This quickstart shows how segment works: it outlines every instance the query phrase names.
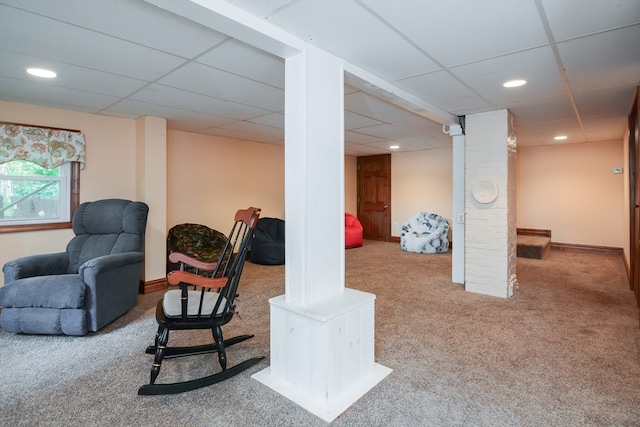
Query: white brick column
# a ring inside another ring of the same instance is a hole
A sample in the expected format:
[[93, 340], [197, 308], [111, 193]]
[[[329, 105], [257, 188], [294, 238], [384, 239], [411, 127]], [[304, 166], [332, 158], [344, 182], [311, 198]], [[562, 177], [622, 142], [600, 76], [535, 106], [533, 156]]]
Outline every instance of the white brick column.
[[516, 254], [517, 248], [515, 178], [516, 147], [514, 117], [507, 109], [466, 116], [466, 134], [465, 157], [466, 161], [465, 222], [465, 287], [466, 291], [507, 298], [513, 295], [513, 288], [516, 284]]

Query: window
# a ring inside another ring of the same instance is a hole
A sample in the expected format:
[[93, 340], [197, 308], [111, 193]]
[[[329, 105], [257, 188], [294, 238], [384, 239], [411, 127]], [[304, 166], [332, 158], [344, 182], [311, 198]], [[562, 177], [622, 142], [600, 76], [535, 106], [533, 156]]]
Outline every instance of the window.
[[79, 162], [65, 163], [55, 168], [46, 168], [26, 160], [14, 160], [0, 165], [0, 232], [8, 232], [65, 228], [71, 227], [71, 217], [79, 202]]
[[70, 228], [72, 215], [79, 203], [79, 189], [80, 169], [84, 167], [85, 159], [85, 142], [83, 133], [78, 130], [55, 128], [48, 128], [25, 124], [0, 122], [0, 233], [35, 230]]

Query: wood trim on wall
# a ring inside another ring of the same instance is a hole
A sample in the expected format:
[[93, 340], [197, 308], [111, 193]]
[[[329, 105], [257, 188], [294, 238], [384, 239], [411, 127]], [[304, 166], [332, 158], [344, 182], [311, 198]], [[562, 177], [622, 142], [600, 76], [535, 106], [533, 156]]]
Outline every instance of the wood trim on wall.
[[162, 278], [146, 282], [141, 281], [139, 291], [140, 294], [147, 294], [167, 289], [168, 287], [167, 281], [165, 277]]
[[[625, 269], [627, 275], [627, 279], [630, 284], [632, 283], [631, 280], [630, 270], [630, 266], [625, 256], [622, 256]], [[633, 287], [631, 286], [630, 286], [631, 288]], [[634, 290], [632, 289], [631, 289], [632, 291]]]
[[573, 244], [569, 243], [551, 242], [551, 248], [558, 250], [569, 250], [592, 251], [613, 254], [623, 254], [623, 249], [619, 247], [614, 247], [591, 245]]
[[[569, 243], [555, 242], [551, 241], [550, 245], [552, 249], [563, 250], [576, 250], [618, 254], [623, 255], [623, 248], [615, 247], [592, 245], [575, 244]], [[529, 235], [547, 237], [551, 237], [551, 230], [524, 229], [518, 228], [518, 234], [525, 235]], [[390, 242], [397, 243], [401, 242], [400, 236], [391, 236]], [[452, 243], [450, 242], [450, 248]]]
[[521, 235], [536, 236], [548, 237], [551, 238], [551, 230], [543, 229], [537, 229], [521, 228], [517, 228], [517, 234]]

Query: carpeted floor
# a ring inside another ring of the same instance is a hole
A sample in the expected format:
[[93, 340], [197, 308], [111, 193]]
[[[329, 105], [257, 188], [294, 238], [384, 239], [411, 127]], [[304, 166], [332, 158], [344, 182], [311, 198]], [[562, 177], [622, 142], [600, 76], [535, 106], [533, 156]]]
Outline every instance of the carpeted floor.
[[[568, 251], [550, 250], [543, 260], [518, 258], [519, 289], [510, 300], [468, 293], [451, 282], [451, 254], [429, 255], [402, 252], [398, 244], [366, 241], [364, 247], [346, 250], [346, 286], [376, 294], [376, 361], [394, 371], [331, 424], [342, 426], [640, 426], [640, 334], [638, 310], [626, 280], [621, 256]], [[230, 365], [253, 356], [264, 355], [266, 359], [248, 371], [217, 385], [187, 393], [168, 396], [137, 396], [137, 388], [148, 380], [152, 358], [143, 352], [155, 334], [154, 306], [161, 293], [141, 296], [137, 307], [97, 333], [83, 337], [29, 336], [8, 334], [0, 329], [0, 425], [5, 426], [289, 426], [321, 426], [327, 424], [250, 377], [269, 365], [269, 298], [284, 293], [284, 266], [263, 266], [247, 263], [241, 284], [240, 315], [224, 328], [225, 336], [254, 332], [256, 337], [227, 350]], [[165, 361], [158, 381], [170, 382], [217, 372], [217, 356], [204, 355]], [[204, 332], [175, 332], [169, 343], [190, 343], [209, 336]]]

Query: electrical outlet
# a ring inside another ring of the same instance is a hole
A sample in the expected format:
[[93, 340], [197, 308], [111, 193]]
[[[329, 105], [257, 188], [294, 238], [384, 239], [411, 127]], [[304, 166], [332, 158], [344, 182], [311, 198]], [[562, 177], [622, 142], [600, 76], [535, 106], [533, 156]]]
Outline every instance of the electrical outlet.
[[399, 224], [398, 223], [394, 223], [394, 229], [398, 230], [397, 229], [399, 228]]

